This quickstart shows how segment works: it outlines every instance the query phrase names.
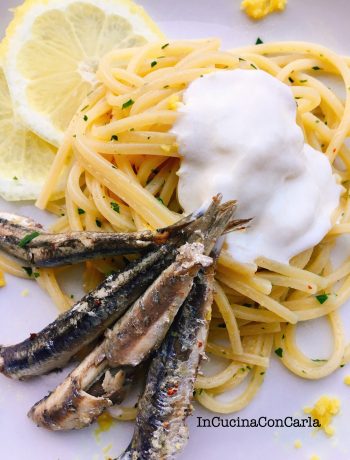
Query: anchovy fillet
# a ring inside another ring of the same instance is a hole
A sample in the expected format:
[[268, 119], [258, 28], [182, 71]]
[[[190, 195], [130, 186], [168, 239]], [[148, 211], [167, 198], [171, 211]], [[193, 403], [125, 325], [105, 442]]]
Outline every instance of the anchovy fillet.
[[[165, 242], [169, 235], [166, 230], [157, 232], [147, 231], [132, 233], [90, 232], [85, 231], [54, 234], [45, 232], [40, 225], [22, 217], [6, 213], [0, 213], [0, 249], [1, 249], [29, 264], [39, 267], [52, 267], [71, 264], [93, 259], [116, 255], [136, 253], [153, 249]], [[23, 239], [33, 234], [34, 238], [24, 244]], [[33, 230], [37, 231], [34, 237]]]
[[[37, 425], [53, 430], [63, 430], [82, 427], [90, 423], [111, 404], [111, 397], [116, 391], [115, 378], [119, 384], [121, 377], [118, 370], [114, 376], [109, 368], [111, 364], [111, 356], [114, 360], [111, 367], [136, 366], [148, 356], [152, 350], [158, 346], [166, 334], [175, 316], [191, 289], [194, 279], [201, 267], [208, 267], [212, 262], [212, 258], [203, 255], [203, 245], [199, 243], [186, 244], [179, 249], [176, 259], [157, 279], [134, 304], [124, 317], [119, 320], [103, 342], [68, 376], [66, 380], [49, 395], [33, 407], [29, 415]], [[87, 390], [94, 380], [103, 376], [102, 386], [105, 392], [104, 396], [96, 397], [90, 394]], [[111, 351], [111, 346], [117, 348], [119, 352], [115, 356]]]
[[211, 308], [213, 297], [214, 269], [210, 268], [200, 272], [194, 283], [191, 293], [182, 307], [164, 341], [156, 353], [151, 363], [147, 378], [145, 390], [138, 403], [138, 414], [133, 438], [127, 450], [117, 460], [162, 460], [173, 459], [185, 445], [188, 439], [188, 428], [185, 420], [192, 410], [191, 400], [193, 393], [195, 380], [200, 360], [204, 352], [208, 326], [207, 318]]

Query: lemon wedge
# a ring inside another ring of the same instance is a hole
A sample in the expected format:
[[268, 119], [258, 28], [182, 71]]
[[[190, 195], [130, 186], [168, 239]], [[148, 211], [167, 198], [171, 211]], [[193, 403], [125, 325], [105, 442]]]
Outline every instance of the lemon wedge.
[[158, 28], [141, 7], [128, 0], [26, 0], [23, 5], [16, 9], [14, 18], [7, 30], [4, 43], [5, 55], [5, 72], [14, 106], [17, 112], [31, 130], [52, 144], [58, 146], [63, 138], [63, 134], [80, 103], [97, 82], [95, 74], [100, 58], [111, 49], [132, 47], [163, 38]]
[[0, 196], [9, 201], [37, 199], [39, 193], [54, 157], [56, 149], [52, 146], [27, 129], [14, 113], [9, 92], [8, 87], [2, 67], [0, 67]]

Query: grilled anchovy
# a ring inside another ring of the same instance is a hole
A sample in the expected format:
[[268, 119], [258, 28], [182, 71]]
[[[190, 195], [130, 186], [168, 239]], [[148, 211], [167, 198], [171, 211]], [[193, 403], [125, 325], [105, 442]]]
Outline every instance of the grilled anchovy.
[[208, 324], [207, 320], [211, 307], [213, 295], [214, 268], [212, 267], [200, 272], [194, 283], [191, 293], [182, 307], [163, 343], [156, 353], [151, 363], [144, 392], [138, 403], [138, 414], [133, 438], [127, 450], [117, 460], [165, 460], [174, 458], [184, 446], [188, 439], [188, 428], [185, 420], [192, 410], [191, 401], [193, 393], [195, 380], [200, 360], [205, 348]]
[[46, 233], [39, 224], [22, 217], [6, 213], [0, 213], [0, 248], [27, 263], [39, 267], [52, 267], [82, 262], [86, 260], [116, 255], [136, 253], [155, 248], [166, 241], [170, 232], [165, 229], [157, 232], [147, 231], [132, 233], [92, 232], [72, 232], [57, 234]]
[[[176, 314], [190, 291], [193, 284], [193, 280], [201, 267], [209, 266], [212, 262], [211, 258], [203, 255], [203, 245], [199, 243], [191, 243], [181, 247], [175, 261], [167, 268], [134, 304], [124, 317], [119, 320], [102, 344], [95, 349], [67, 378], [56, 390], [33, 407], [29, 415], [38, 425], [53, 430], [63, 430], [82, 427], [90, 423], [112, 403], [111, 397], [115, 392], [123, 376], [118, 371], [114, 376], [108, 368], [110, 361], [110, 356], [106, 355], [107, 351], [114, 358], [113, 367], [126, 366], [136, 366], [148, 356], [152, 350], [160, 344], [169, 328]], [[102, 386], [106, 394], [100, 397], [95, 397], [87, 392], [88, 387], [104, 373]], [[112, 346], [118, 347], [118, 360], [111, 352], [111, 339]]]
[[[223, 205], [224, 211], [220, 209], [220, 196], [214, 198], [207, 210], [201, 210], [195, 214], [195, 221], [185, 218], [185, 223], [178, 223], [168, 229], [172, 236], [167, 243], [144, 256], [119, 273], [110, 275], [98, 288], [85, 296], [70, 309], [41, 331], [15, 346], [0, 347], [0, 371], [9, 377], [20, 379], [42, 374], [63, 366], [84, 346], [94, 340], [101, 332], [112, 324], [123, 315], [126, 310], [145, 290], [159, 275], [162, 271], [174, 261], [176, 254], [176, 248], [185, 242], [205, 241], [218, 215], [225, 215], [227, 204]], [[231, 217], [233, 212], [234, 203], [231, 203]]]

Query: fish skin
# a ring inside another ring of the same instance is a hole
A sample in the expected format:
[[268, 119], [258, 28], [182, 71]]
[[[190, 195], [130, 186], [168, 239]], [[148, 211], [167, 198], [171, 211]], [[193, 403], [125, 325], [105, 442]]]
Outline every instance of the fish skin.
[[172, 244], [165, 244], [131, 264], [123, 271], [111, 275], [96, 289], [85, 296], [69, 310], [61, 315], [53, 322], [36, 334], [16, 345], [4, 347], [0, 347], [0, 372], [11, 378], [22, 379], [46, 373], [63, 366], [84, 346], [91, 342], [122, 315], [128, 308], [175, 258], [177, 248]]
[[208, 328], [207, 318], [210, 313], [213, 298], [214, 268], [212, 266], [204, 270], [201, 270], [186, 301], [181, 308], [163, 343], [155, 353], [149, 369], [145, 389], [138, 405], [138, 414], [133, 438], [127, 450], [114, 460], [164, 460], [173, 459], [180, 452], [187, 442], [188, 438], [188, 428], [185, 420], [192, 411], [191, 403], [195, 380], [201, 358], [204, 352]]
[[[78, 263], [88, 260], [110, 256], [126, 254], [131, 254], [153, 249], [166, 241], [169, 235], [167, 230], [154, 232], [148, 230], [140, 232], [130, 233], [96, 232], [71, 232], [54, 234], [45, 232], [41, 226], [30, 219], [6, 213], [0, 213], [0, 249], [1, 249], [29, 264], [38, 267], [54, 267]], [[23, 248], [19, 246], [21, 240], [35, 229], [40, 234], [31, 241]]]
[[[114, 335], [105, 339], [50, 395], [37, 403], [30, 411], [28, 415], [37, 425], [52, 430], [78, 429], [91, 423], [112, 403], [112, 395], [116, 394], [114, 379], [109, 369], [124, 366], [136, 366], [148, 356], [151, 352], [163, 339], [179, 309], [185, 300], [193, 285], [193, 281], [201, 267], [208, 267], [212, 262], [212, 258], [203, 255], [204, 246], [199, 243], [185, 244], [178, 251], [175, 261], [169, 266], [134, 304], [128, 312], [113, 328]], [[97, 397], [89, 393], [89, 386], [103, 377], [102, 386], [105, 392]], [[112, 347], [118, 346], [122, 360], [111, 363], [108, 354]], [[132, 322], [137, 313], [141, 314], [140, 321]], [[142, 321], [142, 314], [149, 315], [149, 321]], [[142, 348], [136, 346], [142, 341]], [[144, 344], [144, 336], [148, 338]]]

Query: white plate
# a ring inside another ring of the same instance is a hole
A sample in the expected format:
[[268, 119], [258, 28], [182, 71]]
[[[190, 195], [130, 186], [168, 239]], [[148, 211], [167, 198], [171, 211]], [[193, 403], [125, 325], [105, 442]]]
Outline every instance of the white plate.
[[[200, 458], [204, 460], [225, 459], [245, 460], [266, 458], [273, 459], [309, 459], [312, 453], [318, 453], [322, 460], [348, 460], [350, 456], [349, 424], [350, 414], [349, 400], [350, 388], [344, 385], [343, 378], [350, 370], [348, 366], [327, 378], [316, 382], [303, 380], [288, 373], [273, 356], [263, 387], [252, 403], [238, 414], [242, 418], [302, 416], [302, 408], [315, 402], [321, 394], [335, 395], [341, 399], [341, 414], [334, 419], [335, 436], [329, 439], [321, 432], [314, 435], [312, 428], [196, 428], [197, 416], [210, 417], [214, 415], [197, 407], [189, 421], [190, 429], [190, 441], [184, 452], [179, 458], [185, 460]], [[221, 36], [224, 48], [254, 43], [258, 36], [266, 41], [277, 40], [307, 40], [321, 43], [343, 53], [350, 53], [350, 30], [348, 24], [350, 13], [350, 3], [346, 0], [320, 0], [314, 1], [290, 0], [287, 10], [282, 14], [276, 14], [257, 24], [249, 20], [239, 11], [239, 0], [145, 0], [138, 2], [143, 5], [171, 38], [193, 38], [211, 36]], [[100, 460], [118, 455], [129, 442], [133, 428], [133, 424], [120, 422], [96, 439], [94, 426], [80, 431], [68, 433], [51, 433], [35, 427], [26, 417], [26, 411], [64, 377], [62, 373], [47, 376], [27, 382], [14, 382], [0, 376], [0, 459], [24, 460]], [[0, 342], [4, 344], [14, 343], [26, 337], [30, 332], [39, 330], [56, 316], [57, 312], [49, 298], [38, 289], [34, 283], [7, 276], [8, 285], [0, 291]], [[321, 320], [312, 326], [309, 322], [300, 327], [300, 343], [315, 357], [325, 357], [330, 343], [327, 325]], [[13, 206], [0, 201], [0, 209], [35, 216], [44, 223], [48, 217], [28, 205]], [[4, 30], [11, 16], [7, 9], [18, 4], [18, 0], [1, 0], [0, 13], [0, 32]], [[297, 450], [293, 446], [295, 439], [301, 439], [303, 447]], [[71, 285], [72, 292], [78, 288], [79, 282], [77, 278]], [[30, 290], [27, 297], [20, 296], [24, 288]], [[350, 316], [343, 307], [343, 314], [350, 323]], [[350, 255], [350, 244], [345, 244], [344, 248]], [[321, 350], [317, 348], [321, 340], [325, 340]], [[107, 454], [102, 450], [112, 444]]]

